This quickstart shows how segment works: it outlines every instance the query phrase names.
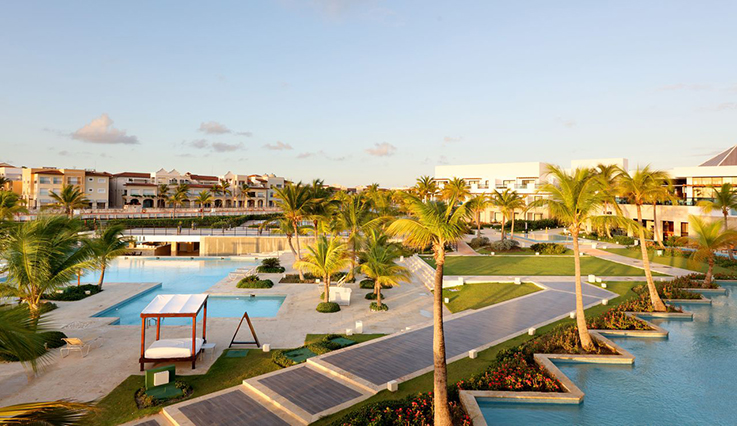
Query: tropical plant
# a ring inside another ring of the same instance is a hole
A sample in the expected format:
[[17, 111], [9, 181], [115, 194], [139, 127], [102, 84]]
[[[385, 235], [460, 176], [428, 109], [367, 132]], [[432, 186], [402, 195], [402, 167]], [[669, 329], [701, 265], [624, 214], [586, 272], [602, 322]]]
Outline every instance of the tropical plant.
[[440, 192], [441, 199], [447, 202], [454, 199], [456, 203], [461, 203], [470, 196], [470, 189], [467, 183], [461, 178], [455, 177], [446, 182]]
[[16, 297], [28, 305], [32, 318], [38, 318], [40, 314], [41, 300], [44, 293], [54, 291], [64, 286], [75, 277], [78, 271], [95, 267], [95, 261], [92, 257], [88, 244], [81, 244], [82, 238], [79, 234], [82, 228], [78, 221], [61, 216], [42, 216], [35, 220], [21, 223], [8, 230], [0, 257], [6, 264], [0, 271], [7, 272], [7, 280], [0, 284], [0, 293], [8, 297]]
[[[277, 188], [274, 193], [276, 198], [275, 203], [278, 208], [282, 211], [282, 215], [287, 219], [292, 222], [292, 229], [296, 231], [300, 229], [300, 224], [305, 217], [309, 215], [313, 202], [309, 187], [305, 186], [300, 182], [296, 184], [288, 183], [281, 188]], [[299, 232], [294, 232], [295, 237], [296, 251], [295, 250], [296, 261], [301, 261], [301, 251], [299, 239]], [[299, 270], [300, 279], [304, 278], [301, 270]]]
[[213, 200], [213, 196], [211, 192], [207, 190], [202, 190], [195, 199], [194, 202], [200, 206], [201, 212], [201, 216], [204, 217], [204, 208], [206, 204], [211, 204]]
[[156, 197], [162, 200], [162, 207], [166, 207], [166, 201], [168, 201], [170, 188], [168, 184], [164, 183], [157, 185], [157, 193]]
[[381, 225], [385, 218], [377, 216], [372, 209], [370, 201], [364, 197], [363, 193], [357, 194], [347, 194], [342, 201], [341, 209], [337, 212], [336, 217], [335, 226], [337, 230], [346, 231], [348, 234], [347, 239], [351, 249], [350, 260], [351, 258], [351, 268], [348, 279], [353, 279], [357, 256], [363, 234], [369, 230]]
[[176, 186], [173, 194], [169, 198], [169, 203], [173, 206], [172, 217], [175, 217], [177, 207], [182, 206], [188, 199], [189, 185], [187, 184], [181, 183]]
[[318, 179], [314, 179], [309, 187], [312, 200], [309, 207], [307, 217], [313, 222], [313, 229], [315, 236], [319, 236], [321, 232], [327, 231], [330, 224], [337, 209], [340, 205], [340, 201], [336, 199], [331, 198], [332, 193], [324, 184], [322, 180]]
[[86, 207], [90, 201], [85, 196], [79, 186], [75, 185], [63, 185], [61, 191], [57, 193], [53, 191], [49, 191], [49, 196], [56, 202], [50, 205], [50, 207], [62, 209], [61, 210], [72, 219], [75, 209], [80, 209]]
[[566, 224], [573, 239], [575, 281], [576, 321], [582, 348], [587, 351], [593, 351], [595, 347], [587, 328], [583, 303], [581, 277], [580, 250], [578, 238], [586, 223], [593, 219], [595, 212], [601, 208], [605, 200], [596, 174], [593, 169], [585, 168], [578, 168], [569, 173], [557, 166], [548, 165], [547, 174], [554, 178], [555, 182], [545, 184], [538, 190], [550, 195], [534, 203], [547, 207], [551, 216]]
[[106, 270], [112, 260], [119, 256], [125, 254], [129, 238], [123, 237], [124, 225], [118, 224], [114, 224], [106, 227], [99, 232], [96, 238], [86, 241], [89, 246], [96, 267], [100, 272], [100, 277], [97, 286], [101, 291], [104, 280]]
[[473, 219], [476, 225], [476, 238], [480, 237], [481, 233], [481, 215], [491, 204], [491, 200], [484, 194], [478, 194], [470, 199], [466, 204], [467, 207], [473, 216]]
[[[723, 216], [724, 220], [724, 230], [728, 229], [728, 216], [731, 210], [737, 209], [737, 192], [733, 186], [729, 183], [724, 183], [720, 188], [713, 187], [713, 200], [701, 200], [698, 204], [706, 214], [714, 210], [719, 210]], [[734, 261], [733, 246], [728, 251], [729, 258]]]
[[434, 279], [433, 324], [434, 385], [435, 426], [448, 426], [452, 424], [451, 414], [448, 408], [446, 352], [445, 345], [443, 319], [443, 303], [442, 288], [446, 244], [453, 243], [461, 239], [466, 231], [465, 222], [470, 214], [464, 205], [457, 206], [457, 201], [452, 195], [447, 203], [433, 201], [425, 202], [414, 196], [408, 195], [405, 205], [409, 212], [409, 217], [400, 218], [391, 223], [387, 229], [388, 234], [403, 237], [403, 242], [406, 246], [418, 249], [423, 249], [432, 246], [436, 266]]
[[23, 200], [16, 194], [10, 191], [0, 191], [0, 221], [5, 220], [12, 220], [15, 215], [21, 213], [27, 213], [27, 210], [24, 206]]
[[712, 282], [715, 259], [715, 252], [719, 250], [731, 247], [737, 240], [737, 231], [722, 228], [722, 224], [716, 221], [707, 221], [697, 216], [689, 215], [689, 221], [692, 231], [688, 237], [683, 237], [679, 240], [695, 249], [691, 257], [697, 261], [707, 261], [708, 267], [704, 280], [704, 286], [708, 287]]
[[[621, 214], [621, 210], [616, 202], [616, 194], [618, 181], [619, 169], [615, 164], [599, 164], [595, 169], [604, 198], [603, 209], [606, 215], [612, 208], [615, 214]], [[602, 227], [607, 237], [608, 238], [612, 238], [611, 232], [612, 224], [604, 220]]]
[[365, 247], [360, 256], [361, 263], [357, 269], [374, 282], [374, 293], [376, 296], [376, 302], [378, 307], [382, 307], [382, 301], [381, 288], [398, 286], [400, 282], [410, 282], [410, 273], [408, 269], [397, 264], [396, 261], [401, 255], [401, 251], [397, 245], [389, 242], [387, 236], [378, 230], [371, 230], [366, 239]]
[[86, 423], [85, 417], [93, 408], [92, 404], [75, 402], [64, 400], [57, 401], [26, 403], [3, 407], [0, 407], [0, 423], [4, 425], [30, 425], [65, 426], [82, 425]]
[[[290, 220], [282, 215], [277, 217], [263, 222], [259, 226], [259, 234], [261, 234], [265, 228], [271, 229], [285, 235], [288, 244], [295, 259], [299, 259], [293, 243], [294, 236], [298, 232], [295, 232], [294, 223]], [[307, 233], [303, 227], [298, 228], [299, 233], [303, 235]], [[275, 224], [277, 228], [270, 228]]]
[[438, 187], [437, 183], [433, 177], [427, 176], [422, 176], [416, 179], [416, 184], [414, 189], [421, 200], [426, 201], [433, 199], [438, 192]]
[[501, 237], [503, 241], [506, 237], [506, 232], [505, 230], [507, 218], [511, 219], [511, 235], [513, 239], [514, 233], [515, 211], [526, 206], [524, 197], [515, 191], [508, 188], [501, 192], [495, 189], [491, 196], [491, 203], [495, 206], [499, 208], [502, 213], [502, 218]]
[[654, 311], [665, 312], [667, 308], [658, 294], [652, 277], [652, 273], [648, 254], [642, 215], [642, 205], [648, 203], [655, 197], [662, 192], [662, 184], [667, 179], [667, 175], [663, 172], [653, 170], [648, 166], [644, 167], [638, 167], [631, 175], [628, 171], [621, 169], [618, 178], [617, 193], [621, 196], [627, 199], [629, 203], [635, 205], [638, 225], [637, 227], [644, 269], [648, 285], [648, 289], [653, 307]]
[[242, 182], [238, 189], [240, 195], [243, 199], [243, 205], [242, 205], [244, 209], [247, 208], [247, 202], [249, 198], [249, 193], [251, 188], [249, 184], [245, 182]]
[[662, 237], [662, 230], [659, 229], [660, 227], [657, 217], [657, 211], [658, 203], [668, 201], [674, 200], [672, 183], [667, 173], [660, 171], [653, 171], [653, 178], [656, 182], [654, 190], [649, 194], [649, 200], [652, 206], [653, 214], [653, 233], [654, 239], [661, 248], [665, 248]]
[[298, 260], [294, 263], [294, 267], [301, 271], [306, 271], [322, 278], [324, 285], [324, 303], [329, 303], [329, 296], [331, 277], [346, 268], [350, 264], [350, 260], [346, 256], [347, 252], [346, 245], [338, 238], [334, 237], [328, 239], [324, 234], [316, 239], [315, 244], [307, 246], [307, 253], [303, 260]]
[[4, 176], [0, 176], [0, 191], [5, 190], [7, 186], [8, 187], [11, 182], [12, 181]]

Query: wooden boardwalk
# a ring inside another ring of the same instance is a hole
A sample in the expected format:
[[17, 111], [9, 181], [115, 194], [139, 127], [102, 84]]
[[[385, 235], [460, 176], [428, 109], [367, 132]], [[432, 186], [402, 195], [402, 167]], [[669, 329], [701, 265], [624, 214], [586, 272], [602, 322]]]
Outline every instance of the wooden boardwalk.
[[[388, 336], [310, 359], [306, 363], [246, 380], [242, 386], [168, 407], [164, 410], [171, 421], [176, 413], [176, 424], [201, 425], [228, 424], [259, 425], [306, 424], [355, 404], [386, 388], [387, 382], [394, 380], [400, 383], [432, 370], [432, 322], [404, 332]], [[574, 285], [571, 279], [559, 277], [554, 281], [542, 282], [543, 290], [488, 307], [447, 316], [445, 320], [446, 352], [449, 362], [466, 357], [471, 349], [481, 350], [526, 332], [531, 327], [539, 327], [565, 317], [575, 309]], [[611, 292], [584, 283], [584, 304], [589, 307], [617, 296]]]

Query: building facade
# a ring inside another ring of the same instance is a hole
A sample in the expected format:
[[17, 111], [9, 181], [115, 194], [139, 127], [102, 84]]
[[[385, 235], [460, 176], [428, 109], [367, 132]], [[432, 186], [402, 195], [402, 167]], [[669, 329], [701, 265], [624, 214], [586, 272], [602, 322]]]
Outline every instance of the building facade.
[[23, 168], [21, 172], [21, 196], [29, 209], [39, 209], [55, 203], [50, 193], [60, 193], [65, 185], [77, 186], [89, 201], [87, 208], [92, 209], [104, 209], [109, 207], [109, 174], [92, 170], [70, 169], [60, 169], [48, 168]]

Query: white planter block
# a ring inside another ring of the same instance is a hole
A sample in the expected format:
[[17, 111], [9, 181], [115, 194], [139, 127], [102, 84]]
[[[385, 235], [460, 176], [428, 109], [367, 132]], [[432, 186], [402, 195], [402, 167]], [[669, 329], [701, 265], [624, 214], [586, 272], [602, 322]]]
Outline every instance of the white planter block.
[[348, 328], [347, 330], [346, 328], [346, 335], [348, 336], [352, 336], [353, 334], [353, 329]]
[[514, 280], [514, 284], [519, 285], [521, 284], [521, 279], [519, 278], [515, 278]]
[[535, 252], [536, 256], [540, 256], [540, 252], [536, 252], [536, 254]]
[[601, 303], [603, 304], [601, 305], [606, 305], [608, 304], [608, 300], [606, 299], [602, 299]]
[[597, 283], [602, 283], [602, 279], [597, 277], [596, 280]]
[[396, 380], [392, 380], [388, 382], [387, 383], [387, 390], [389, 390], [391, 392], [396, 392], [398, 389], [398, 383]]
[[591, 273], [588, 277], [587, 281], [590, 283], [595, 283], [596, 281], [596, 276], [592, 274]]
[[263, 352], [270, 352], [270, 344], [263, 344], [262, 347]]
[[573, 311], [569, 313], [569, 316], [571, 319], [575, 319], [576, 318], [576, 314], [575, 311]]
[[444, 298], [444, 303], [446, 303], [446, 304], [450, 302], [450, 299], [448, 298]]
[[362, 321], [359, 320], [355, 322], [355, 333], [358, 334], [362, 334], [363, 332], [363, 325]]
[[495, 255], [495, 252], [490, 252], [490, 255], [493, 256]]
[[591, 245], [592, 249], [597, 249], [597, 243], [592, 243]]
[[532, 336], [535, 335], [536, 331], [536, 328], [532, 327], [528, 329], [528, 335]]
[[662, 256], [663, 254], [663, 250], [657, 250], [656, 252], [657, 256]]
[[478, 354], [477, 350], [471, 350], [468, 352], [469, 358], [474, 359], [476, 359], [478, 355]]
[[85, 293], [87, 295], [91, 295], [91, 291], [90, 290], [86, 290]]
[[601, 283], [601, 287], [603, 288], [607, 288], [607, 284], [605, 283]]

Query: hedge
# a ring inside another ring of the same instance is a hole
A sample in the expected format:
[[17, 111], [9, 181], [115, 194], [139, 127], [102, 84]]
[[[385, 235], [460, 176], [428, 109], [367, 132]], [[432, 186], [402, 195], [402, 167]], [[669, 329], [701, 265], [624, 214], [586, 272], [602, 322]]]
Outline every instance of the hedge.
[[273, 281], [267, 279], [262, 281], [257, 275], [251, 275], [243, 278], [236, 284], [237, 288], [272, 288], [274, 284]]
[[322, 302], [317, 305], [316, 311], [323, 313], [332, 313], [340, 311], [340, 307], [337, 303], [331, 302]]
[[[43, 299], [57, 301], [77, 301], [98, 293], [102, 291], [97, 285], [89, 284], [77, 286], [69, 286], [64, 288], [62, 293], [48, 293], [43, 295]], [[86, 290], [90, 292], [90, 295], [86, 294]]]
[[[134, 219], [122, 218], [105, 221], [105, 225], [117, 224], [121, 224], [128, 228], [156, 228], [165, 227], [172, 228], [180, 225], [184, 228], [190, 228], [194, 222], [196, 227], [205, 228], [209, 228], [213, 227], [217, 228], [224, 227], [239, 226], [244, 223], [251, 220], [269, 220], [277, 217], [280, 213], [270, 213], [266, 214], [252, 214], [233, 216], [216, 216], [169, 218], [146, 218]], [[84, 223], [88, 229], [92, 229], [96, 222], [91, 220], [85, 220]]]

